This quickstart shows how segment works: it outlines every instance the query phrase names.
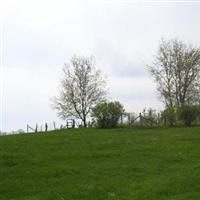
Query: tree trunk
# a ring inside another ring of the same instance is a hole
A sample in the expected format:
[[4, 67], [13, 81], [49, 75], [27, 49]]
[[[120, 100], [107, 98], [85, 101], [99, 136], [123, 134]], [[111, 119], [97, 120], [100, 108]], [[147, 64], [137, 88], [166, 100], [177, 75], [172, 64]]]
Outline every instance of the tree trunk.
[[84, 116], [82, 121], [83, 121], [84, 128], [87, 128], [86, 116]]

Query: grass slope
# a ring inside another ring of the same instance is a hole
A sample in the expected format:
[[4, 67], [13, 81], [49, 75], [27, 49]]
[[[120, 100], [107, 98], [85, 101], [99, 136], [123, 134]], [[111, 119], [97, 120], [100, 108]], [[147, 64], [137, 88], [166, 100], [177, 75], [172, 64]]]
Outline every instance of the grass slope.
[[192, 128], [150, 129], [111, 129], [107, 130], [93, 129], [84, 129], [68, 130], [48, 133], [7, 136], [0, 137], [0, 200], [98, 200], [157, 200], [191, 200], [200, 199], [200, 128], [194, 127]]

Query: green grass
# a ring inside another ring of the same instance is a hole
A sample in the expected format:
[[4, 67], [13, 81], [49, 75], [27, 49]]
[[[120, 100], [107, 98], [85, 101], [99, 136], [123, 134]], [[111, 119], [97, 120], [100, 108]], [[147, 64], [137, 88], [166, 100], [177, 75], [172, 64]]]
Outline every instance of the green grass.
[[0, 200], [165, 200], [200, 200], [200, 128], [194, 126], [193, 128], [145, 129], [87, 129], [65, 130], [56, 132], [35, 134], [29, 134], [0, 137]]

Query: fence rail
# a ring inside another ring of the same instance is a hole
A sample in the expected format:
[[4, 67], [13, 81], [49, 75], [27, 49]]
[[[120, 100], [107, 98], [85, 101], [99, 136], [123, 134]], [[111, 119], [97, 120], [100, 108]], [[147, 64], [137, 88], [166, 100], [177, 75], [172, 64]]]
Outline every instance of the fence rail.
[[[52, 130], [54, 130], [66, 128], [75, 128], [75, 126], [78, 126], [74, 119], [68, 119], [70, 120], [66, 120], [66, 125], [60, 125], [59, 129], [58, 127], [57, 129], [56, 123], [54, 120], [52, 124], [53, 125], [53, 129], [48, 128], [50, 127], [50, 124], [46, 123], [43, 125], [45, 126], [41, 125], [39, 130], [38, 122], [37, 124], [36, 122], [35, 128], [34, 128], [28, 124], [27, 125], [26, 132], [28, 133], [32, 132], [30, 133], [44, 132], [42, 131], [46, 132]], [[44, 126], [44, 130], [43, 128]]]
[[[129, 125], [130, 126], [148, 127], [157, 126], [161, 124], [161, 120], [160, 113], [156, 113], [156, 115], [154, 112], [154, 115], [147, 116], [147, 114], [145, 113], [139, 113], [139, 115], [134, 116], [136, 117], [130, 117], [131, 113], [127, 113], [126, 116], [128, 117], [127, 122], [127, 123], [123, 123], [125, 124]], [[123, 124], [122, 122], [122, 126]]]

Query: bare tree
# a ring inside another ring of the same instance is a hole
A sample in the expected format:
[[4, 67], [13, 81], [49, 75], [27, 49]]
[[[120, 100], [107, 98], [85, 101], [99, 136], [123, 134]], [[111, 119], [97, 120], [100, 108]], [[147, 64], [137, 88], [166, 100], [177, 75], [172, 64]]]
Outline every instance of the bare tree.
[[91, 109], [97, 104], [105, 100], [106, 96], [106, 89], [105, 91], [106, 82], [102, 75], [100, 71], [95, 69], [94, 64], [94, 59], [91, 57], [80, 57], [74, 56], [71, 60], [70, 64], [65, 64], [63, 71], [65, 73], [61, 82], [61, 87], [58, 96], [54, 98], [53, 107], [58, 111], [58, 115], [64, 119], [70, 116], [73, 116], [82, 120], [84, 127], [88, 126], [87, 125], [87, 118], [90, 113]]
[[171, 40], [162, 40], [159, 46], [158, 52], [154, 62], [152, 66], [150, 66], [150, 72], [154, 79], [157, 85], [157, 90], [161, 98], [164, 102], [167, 107], [178, 107], [187, 104], [195, 104], [200, 102], [200, 48], [193, 47], [192, 45], [187, 45], [176, 39]]

